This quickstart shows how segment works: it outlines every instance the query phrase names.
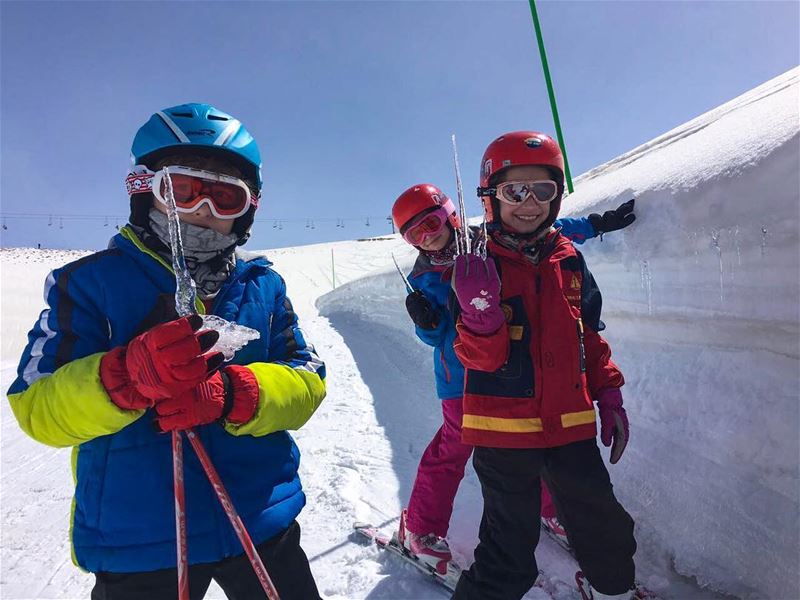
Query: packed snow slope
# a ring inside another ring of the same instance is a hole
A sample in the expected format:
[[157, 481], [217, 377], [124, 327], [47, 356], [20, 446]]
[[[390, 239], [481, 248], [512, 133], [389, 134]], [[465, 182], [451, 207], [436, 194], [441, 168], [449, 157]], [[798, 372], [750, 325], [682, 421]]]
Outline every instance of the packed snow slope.
[[[743, 598], [800, 598], [798, 579], [798, 430], [800, 270], [798, 172], [800, 161], [798, 111], [800, 69], [796, 69], [577, 179], [575, 193], [563, 202], [564, 213], [580, 215], [607, 210], [635, 195], [638, 219], [632, 227], [581, 246], [604, 294], [604, 318], [615, 359], [626, 375], [625, 396], [633, 437], [620, 464], [609, 467], [618, 496], [637, 521], [639, 578], [666, 598], [721, 598], [717, 592]], [[295, 435], [303, 454], [301, 471], [309, 502], [300, 517], [304, 545], [323, 596], [329, 599], [447, 598], [447, 594], [377, 549], [357, 545], [349, 535], [353, 520], [369, 521], [391, 530], [409, 494], [419, 457], [442, 420], [433, 382], [430, 349], [417, 341], [403, 305], [404, 288], [390, 261], [393, 252], [404, 269], [410, 268], [415, 253], [396, 236], [265, 252], [285, 279], [304, 330], [328, 364], [328, 397], [312, 420]], [[46, 448], [23, 435], [5, 401], [2, 405], [1, 458], [0, 598], [87, 598], [94, 579], [71, 565], [67, 532], [72, 491], [68, 449]], [[0, 254], [0, 385], [9, 386], [28, 332], [44, 305], [41, 294], [48, 271], [87, 253], [5, 248]], [[471, 561], [481, 512], [480, 488], [470, 468], [457, 498], [449, 536], [457, 559], [466, 566]], [[545, 537], [537, 550], [543, 585], [527, 594], [527, 599], [577, 600], [572, 579], [576, 562]], [[223, 598], [219, 588], [211, 588], [207, 598]]]

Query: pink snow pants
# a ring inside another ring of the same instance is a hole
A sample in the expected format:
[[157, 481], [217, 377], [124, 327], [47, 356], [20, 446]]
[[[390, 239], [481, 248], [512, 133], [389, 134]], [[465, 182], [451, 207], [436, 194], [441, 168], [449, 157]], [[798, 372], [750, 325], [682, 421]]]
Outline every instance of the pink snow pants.
[[[473, 448], [461, 442], [461, 428], [463, 413], [462, 397], [442, 400], [443, 424], [427, 447], [421, 459], [409, 502], [406, 523], [409, 531], [422, 535], [433, 533], [441, 538], [447, 535], [455, 497]], [[542, 480], [541, 493], [541, 517], [556, 517], [555, 507], [545, 485]]]

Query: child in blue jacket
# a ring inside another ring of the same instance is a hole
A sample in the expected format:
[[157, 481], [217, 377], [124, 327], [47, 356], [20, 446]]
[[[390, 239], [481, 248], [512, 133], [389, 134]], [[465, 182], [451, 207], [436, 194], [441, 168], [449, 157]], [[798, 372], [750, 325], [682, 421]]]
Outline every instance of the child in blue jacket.
[[[176, 534], [170, 435], [164, 433], [192, 428], [205, 447], [282, 599], [319, 598], [295, 521], [306, 501], [298, 474], [300, 452], [287, 430], [299, 428], [309, 419], [325, 396], [325, 366], [302, 334], [283, 279], [264, 258], [244, 260], [234, 250], [248, 239], [261, 191], [261, 158], [256, 142], [238, 120], [206, 104], [186, 104], [158, 111], [138, 130], [131, 149], [136, 165], [127, 179], [131, 210], [130, 221], [112, 240], [109, 248], [52, 271], [45, 284], [47, 306], [34, 326], [7, 397], [20, 426], [35, 440], [54, 447], [72, 447], [75, 488], [70, 530], [75, 564], [96, 575], [92, 599], [175, 598], [177, 593]], [[195, 453], [184, 443], [184, 476], [190, 595], [201, 599], [213, 578], [231, 599], [264, 598], [264, 592]], [[169, 168], [179, 216], [186, 262], [198, 290], [197, 312], [213, 314], [257, 330], [261, 336], [242, 347], [228, 364], [211, 349], [219, 334], [202, 330], [199, 316], [177, 318], [166, 206], [165, 166]]]
[[[419, 249], [419, 256], [409, 276], [409, 282], [414, 290], [406, 299], [406, 307], [416, 327], [417, 337], [434, 348], [434, 367], [438, 397], [442, 400], [443, 424], [423, 453], [407, 509], [402, 512], [398, 538], [408, 550], [444, 574], [452, 557], [446, 538], [456, 493], [473, 448], [461, 442], [462, 404], [464, 369], [453, 349], [456, 330], [450, 306], [451, 294], [450, 271], [453, 261], [455, 239], [454, 230], [462, 225], [452, 202], [436, 185], [420, 184], [411, 187], [398, 197], [393, 207], [393, 218], [395, 225], [408, 243]], [[581, 244], [586, 240], [627, 226], [635, 220], [633, 199], [613, 211], [576, 219], [568, 218], [557, 220], [554, 226], [575, 243]], [[545, 485], [542, 484], [542, 525], [566, 546], [566, 533], [558, 521], [555, 507]]]

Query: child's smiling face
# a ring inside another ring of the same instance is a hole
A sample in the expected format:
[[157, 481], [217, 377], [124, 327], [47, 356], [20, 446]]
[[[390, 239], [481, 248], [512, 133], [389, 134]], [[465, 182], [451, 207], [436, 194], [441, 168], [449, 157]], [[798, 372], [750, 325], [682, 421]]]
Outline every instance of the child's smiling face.
[[[504, 226], [515, 232], [524, 234], [535, 232], [548, 217], [550, 210], [550, 203], [543, 203], [539, 202], [529, 195], [524, 201], [518, 204], [509, 204], [498, 200], [500, 217]], [[511, 166], [498, 175], [498, 180], [495, 185], [509, 181], [528, 181], [552, 179], [552, 174], [545, 167], [529, 165]]]

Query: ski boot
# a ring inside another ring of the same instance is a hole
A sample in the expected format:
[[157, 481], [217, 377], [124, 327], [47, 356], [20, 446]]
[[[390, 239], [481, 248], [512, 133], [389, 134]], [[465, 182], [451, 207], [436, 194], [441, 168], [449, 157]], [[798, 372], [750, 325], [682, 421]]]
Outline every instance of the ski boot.
[[567, 536], [566, 531], [559, 521], [557, 517], [541, 517], [541, 523], [543, 528], [559, 545], [569, 552], [572, 552]]
[[401, 514], [400, 524], [398, 534], [398, 542], [412, 555], [418, 560], [430, 566], [442, 576], [446, 576], [451, 568], [452, 555], [446, 540], [432, 533], [421, 535], [409, 531], [406, 526], [407, 510], [404, 509]]
[[609, 595], [601, 593], [593, 589], [584, 575], [581, 571], [578, 571], [575, 576], [577, 586], [583, 600], [636, 600], [640, 597], [635, 594], [635, 590], [630, 590], [621, 594], [613, 595]]

